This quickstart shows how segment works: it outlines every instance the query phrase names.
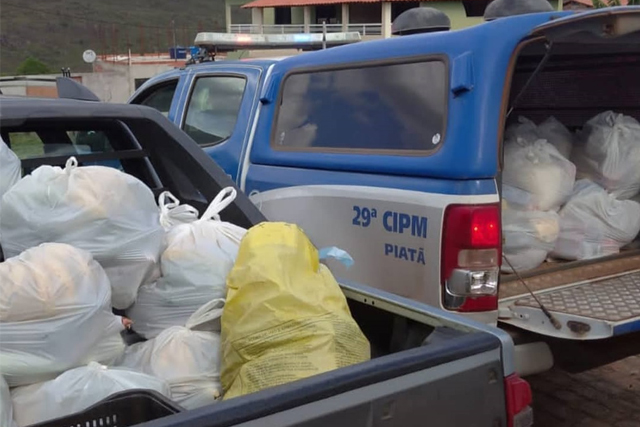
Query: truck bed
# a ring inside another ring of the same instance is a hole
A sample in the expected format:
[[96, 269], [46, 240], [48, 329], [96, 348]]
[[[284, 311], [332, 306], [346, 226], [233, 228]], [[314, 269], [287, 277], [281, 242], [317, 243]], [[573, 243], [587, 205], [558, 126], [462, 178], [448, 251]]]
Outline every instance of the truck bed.
[[[607, 338], [640, 329], [640, 252], [637, 238], [617, 254], [590, 260], [546, 262], [536, 269], [521, 274], [531, 291], [560, 324], [560, 329], [555, 329], [537, 302], [514, 274], [500, 275], [499, 310], [500, 321], [518, 328], [550, 337], [575, 340], [590, 340]], [[521, 94], [510, 117], [524, 116], [538, 124], [552, 116], [573, 131], [582, 128], [586, 122], [598, 114], [609, 110], [639, 119], [638, 96], [638, 84], [619, 85], [621, 81], [633, 82], [640, 66], [640, 57], [636, 43], [616, 42], [611, 38], [611, 45], [587, 42], [566, 42], [554, 44], [553, 53], [543, 64], [539, 48], [545, 41], [530, 42], [519, 54], [514, 71], [510, 94], [512, 106], [517, 94]]]
[[[502, 346], [501, 339], [476, 327], [476, 323], [457, 324], [439, 316], [439, 310], [374, 289], [353, 284], [341, 284], [346, 295], [353, 315], [372, 344], [372, 361], [366, 362], [191, 411], [184, 412], [140, 425], [146, 427], [167, 427], [288, 426], [320, 427], [329, 425], [342, 426], [389, 425], [408, 427], [424, 425], [426, 415], [431, 426], [507, 425], [504, 418], [495, 416], [504, 411], [504, 392], [503, 371], [499, 361]], [[459, 411], [459, 402], [465, 402], [465, 411]]]
[[[539, 268], [520, 275], [537, 298], [537, 302], [515, 275], [502, 276], [500, 290], [500, 321], [530, 331], [558, 338], [585, 340], [601, 339], [640, 330], [640, 250], [632, 249], [607, 257], [571, 263], [546, 263]], [[539, 302], [562, 324], [560, 329], [553, 328], [541, 309]]]

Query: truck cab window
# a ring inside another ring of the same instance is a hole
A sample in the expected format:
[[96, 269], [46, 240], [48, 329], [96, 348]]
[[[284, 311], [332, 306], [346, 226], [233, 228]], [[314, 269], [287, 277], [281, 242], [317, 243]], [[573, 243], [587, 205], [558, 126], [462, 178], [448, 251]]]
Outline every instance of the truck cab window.
[[[40, 129], [36, 131], [12, 132], [7, 133], [9, 146], [21, 160], [26, 160], [41, 157], [75, 156], [86, 154], [109, 153], [114, 151], [109, 135], [105, 131], [99, 130], [74, 129], [68, 130], [63, 128]], [[98, 165], [109, 166], [121, 169], [121, 165], [119, 159], [110, 161], [84, 162], [83, 165]]]
[[307, 150], [329, 152], [370, 152], [383, 151], [404, 153], [411, 151], [427, 155], [442, 144], [445, 127], [447, 102], [447, 66], [443, 61], [434, 59], [418, 62], [364, 66], [344, 69], [313, 71], [293, 74], [286, 78], [281, 96], [281, 104], [277, 114], [273, 144], [275, 150]]
[[195, 83], [187, 108], [183, 129], [191, 137], [200, 145], [213, 145], [223, 142], [231, 136], [235, 127], [246, 83], [245, 78], [229, 76], [207, 76], [198, 78]]
[[168, 116], [178, 81], [176, 80], [169, 83], [165, 83], [154, 87], [143, 93], [135, 100], [131, 103], [148, 106], [157, 110], [163, 114], [166, 118]]

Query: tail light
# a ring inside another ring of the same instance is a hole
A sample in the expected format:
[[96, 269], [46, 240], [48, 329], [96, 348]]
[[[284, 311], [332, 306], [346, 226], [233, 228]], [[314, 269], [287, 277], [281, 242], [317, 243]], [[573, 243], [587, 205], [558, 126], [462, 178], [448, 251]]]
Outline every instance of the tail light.
[[507, 419], [508, 427], [529, 427], [533, 425], [533, 411], [531, 407], [532, 399], [532, 394], [530, 386], [526, 381], [522, 379], [515, 373], [505, 378], [505, 389], [506, 397]]
[[489, 311], [497, 309], [498, 293], [498, 279], [501, 262], [500, 204], [478, 205], [450, 205], [445, 209], [443, 225], [441, 279], [443, 290], [443, 305], [446, 309], [467, 312]]

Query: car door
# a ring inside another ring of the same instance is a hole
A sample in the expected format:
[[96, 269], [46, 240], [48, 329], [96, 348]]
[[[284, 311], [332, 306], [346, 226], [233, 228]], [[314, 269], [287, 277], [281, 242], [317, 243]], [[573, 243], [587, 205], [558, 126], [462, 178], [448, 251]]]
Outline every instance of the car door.
[[250, 120], [257, 106], [258, 88], [262, 71], [260, 67], [239, 65], [229, 66], [216, 66], [197, 70], [190, 78], [184, 97], [180, 102], [179, 117], [175, 122], [179, 124], [180, 128], [199, 144], [225, 171], [233, 180], [237, 182], [241, 154], [246, 142]]
[[151, 80], [146, 83], [135, 93], [129, 101], [130, 104], [135, 104], [148, 106], [157, 110], [167, 117], [173, 122], [177, 124], [175, 118], [179, 117], [180, 109], [180, 99], [184, 89], [190, 80], [188, 71], [184, 73], [175, 74], [156, 80]]

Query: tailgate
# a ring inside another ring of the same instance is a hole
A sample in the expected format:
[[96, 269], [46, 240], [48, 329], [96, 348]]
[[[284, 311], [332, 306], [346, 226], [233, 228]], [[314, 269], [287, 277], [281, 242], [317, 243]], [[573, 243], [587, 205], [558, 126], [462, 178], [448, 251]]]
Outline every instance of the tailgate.
[[[516, 280], [509, 282], [504, 288], [499, 305], [499, 321], [530, 331], [552, 337], [580, 340], [602, 339], [640, 330], [640, 254], [620, 258], [587, 263], [571, 270], [561, 268], [524, 279], [537, 298], [544, 306], [562, 324], [560, 329], [554, 328], [536, 300], [529, 294], [524, 286]], [[549, 284], [556, 284], [550, 288]]]

